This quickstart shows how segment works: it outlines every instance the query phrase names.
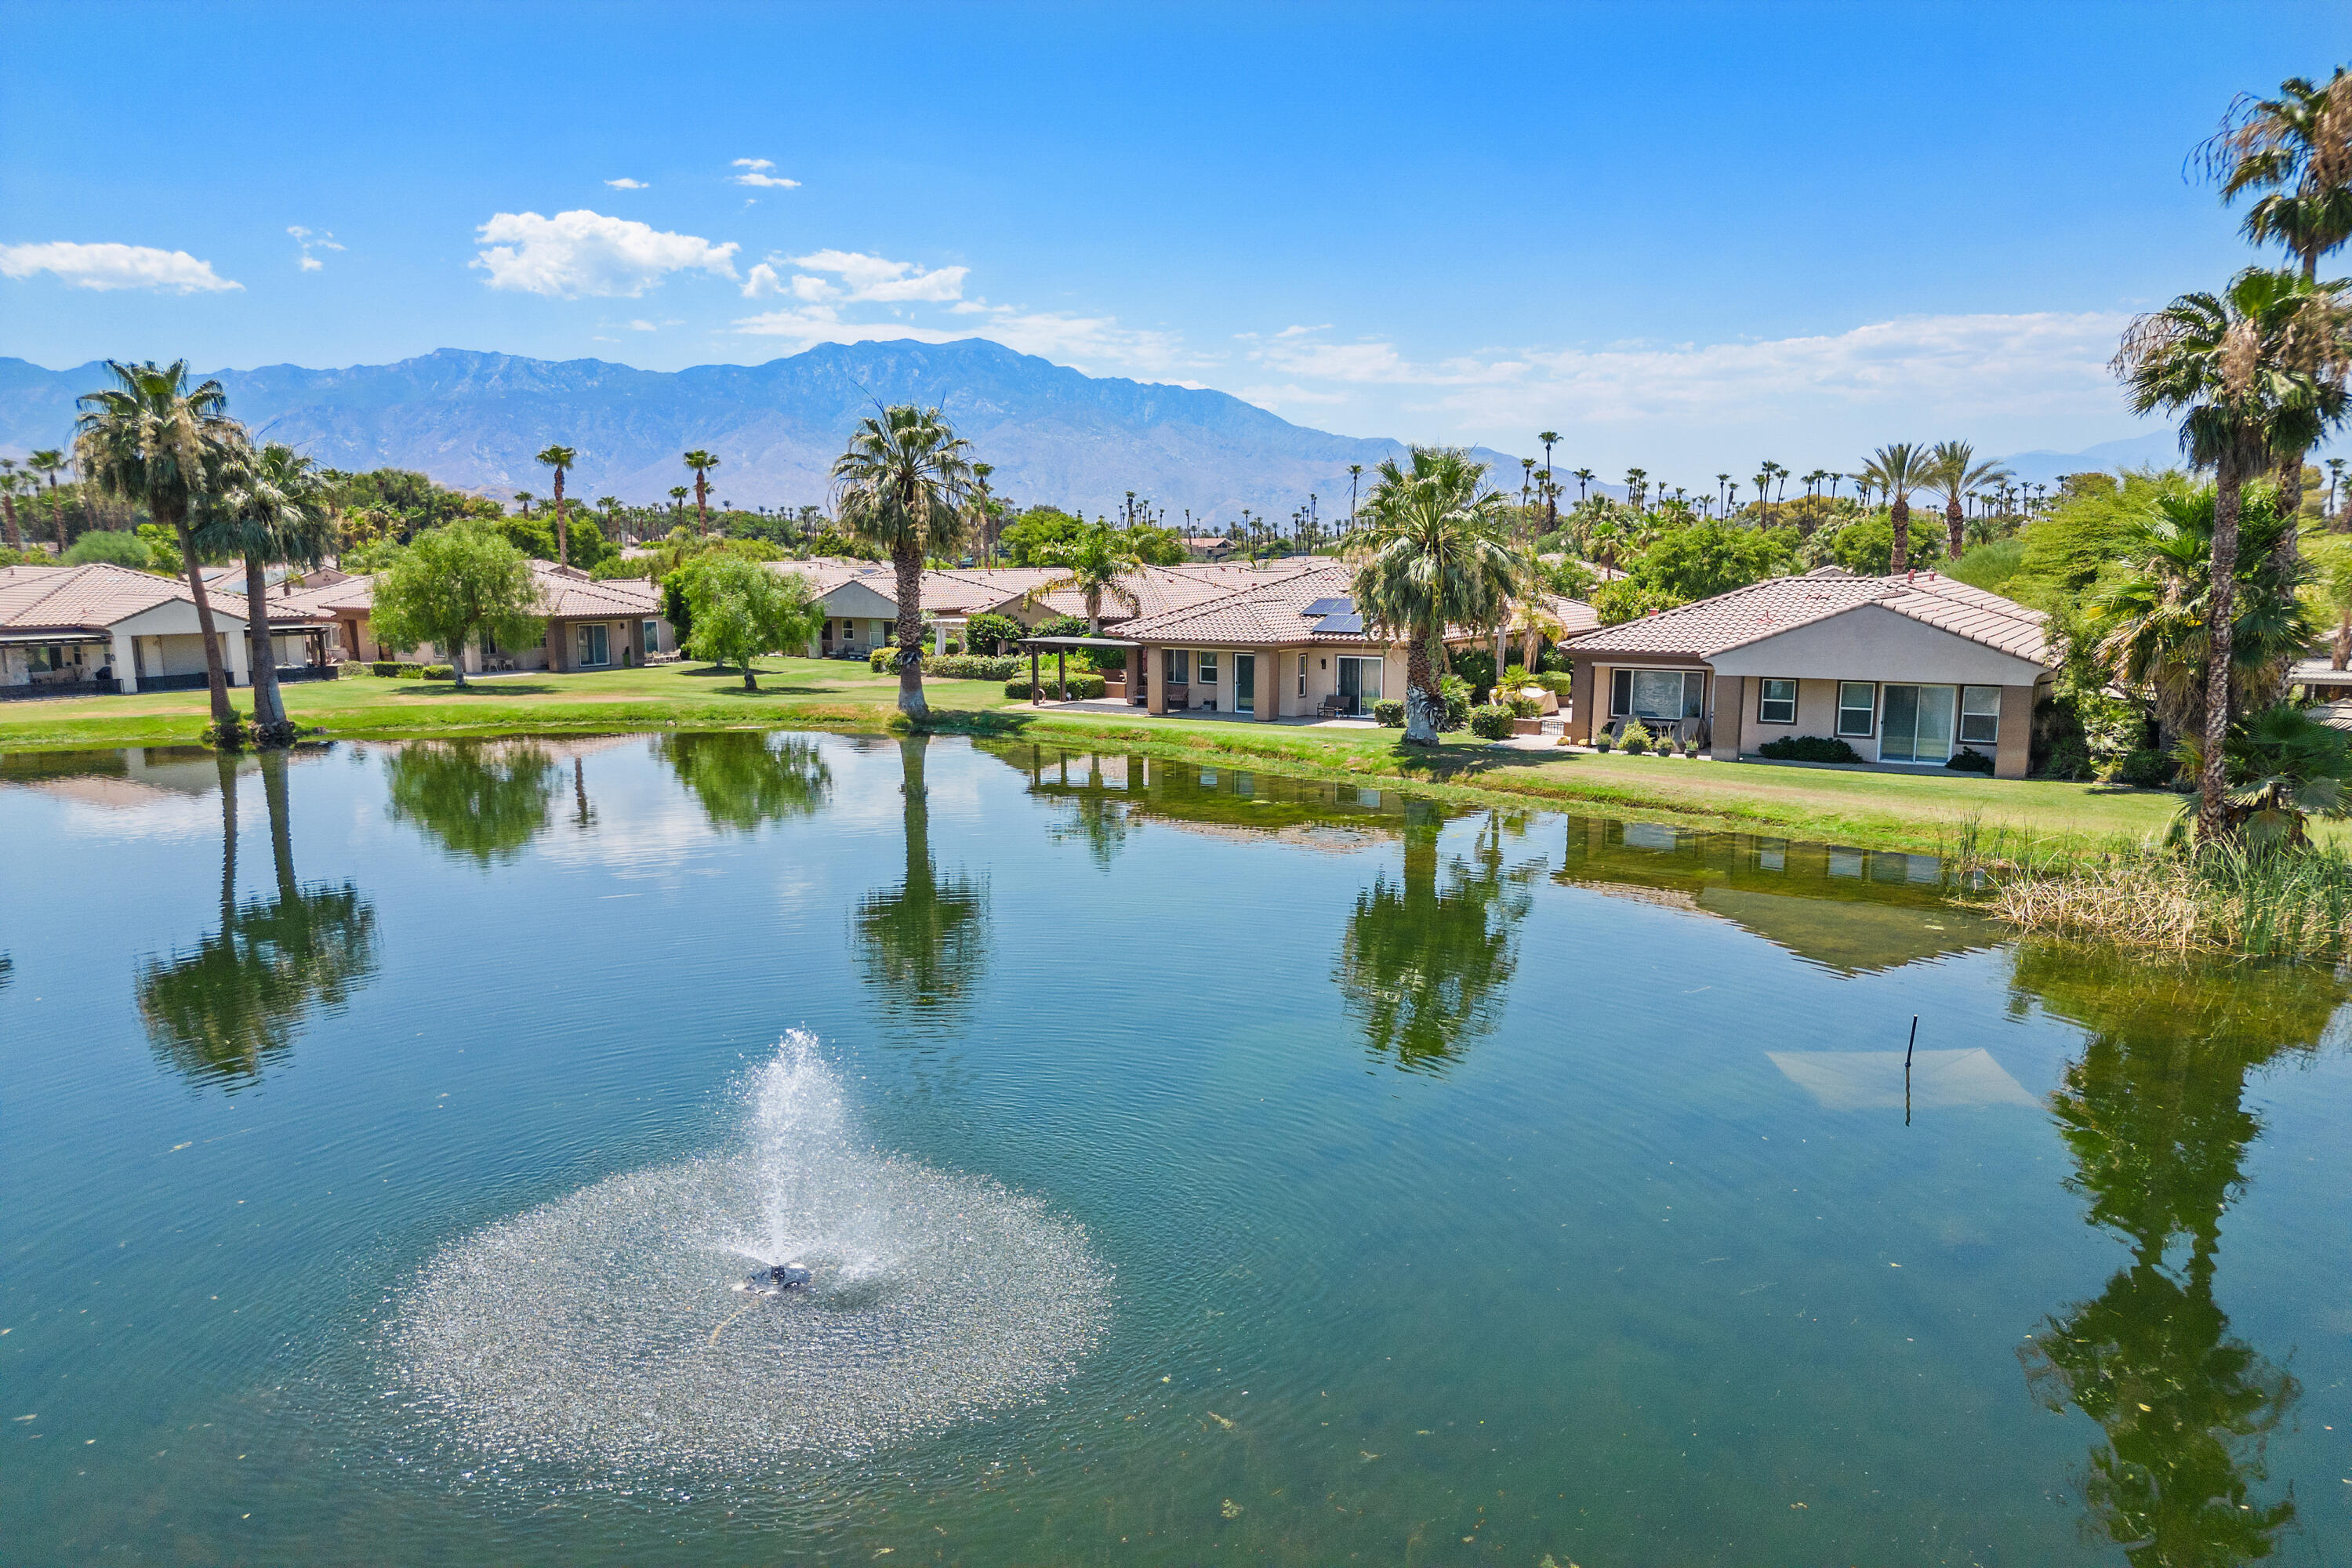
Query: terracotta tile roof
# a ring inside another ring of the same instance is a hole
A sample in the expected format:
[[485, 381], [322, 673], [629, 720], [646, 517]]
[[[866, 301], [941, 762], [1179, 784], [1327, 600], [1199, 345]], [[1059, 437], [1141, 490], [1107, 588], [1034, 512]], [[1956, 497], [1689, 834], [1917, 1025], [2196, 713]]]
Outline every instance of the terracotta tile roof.
[[1119, 637], [1205, 647], [1273, 647], [1308, 643], [1375, 646], [1368, 633], [1318, 632], [1314, 629], [1320, 616], [1307, 614], [1307, 605], [1318, 600], [1347, 597], [1353, 569], [1342, 563], [1327, 559], [1315, 568], [1274, 574], [1269, 578], [1192, 605], [1130, 620], [1117, 627]]
[[[77, 566], [25, 565], [0, 569], [0, 631], [101, 631], [128, 617], [172, 601], [193, 603], [193, 594], [184, 579], [162, 576], [107, 563], [92, 563]], [[249, 611], [242, 595], [208, 591], [207, 599], [216, 615], [243, 622]], [[320, 618], [301, 609], [283, 607], [273, 600], [268, 608], [272, 625], [311, 625]]]
[[551, 619], [642, 617], [660, 614], [663, 594], [657, 585], [645, 579], [617, 578], [596, 582], [577, 569], [532, 559], [530, 564], [541, 591], [543, 605], [541, 614]]
[[2046, 665], [2051, 662], [2042, 613], [1937, 574], [1924, 572], [1881, 577], [1858, 577], [1832, 567], [1801, 576], [1775, 578], [1664, 612], [1570, 638], [1580, 651], [1673, 654], [1706, 658], [1871, 603], [2011, 656]]

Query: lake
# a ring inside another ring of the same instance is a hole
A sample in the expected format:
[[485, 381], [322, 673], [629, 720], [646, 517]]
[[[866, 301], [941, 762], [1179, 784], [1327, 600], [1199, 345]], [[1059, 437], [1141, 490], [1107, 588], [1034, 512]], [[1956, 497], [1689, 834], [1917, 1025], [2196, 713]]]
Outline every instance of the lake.
[[1176, 763], [993, 742], [744, 732], [326, 746], [256, 759], [157, 750], [0, 757], [0, 1050], [5, 1050], [0, 1510], [7, 1563], [1500, 1563], [1546, 1564], [2352, 1563], [2352, 1079], [2341, 977], [2325, 969], [2179, 968], [2012, 941], [1944, 897], [1934, 860], [1592, 817], [1500, 813]]

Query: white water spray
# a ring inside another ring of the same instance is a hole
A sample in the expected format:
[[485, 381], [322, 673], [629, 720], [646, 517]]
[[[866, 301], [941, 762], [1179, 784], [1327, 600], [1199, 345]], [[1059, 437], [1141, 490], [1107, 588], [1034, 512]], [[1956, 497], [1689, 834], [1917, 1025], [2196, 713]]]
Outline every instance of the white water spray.
[[[996, 1184], [873, 1152], [853, 1138], [839, 1081], [807, 1034], [795, 1031], [746, 1084], [747, 1135], [734, 1152], [614, 1177], [453, 1243], [425, 1265], [394, 1328], [404, 1380], [459, 1440], [502, 1456], [636, 1468], [746, 1468], [783, 1459], [862, 1453], [1033, 1399], [1067, 1376], [1108, 1318], [1110, 1280], [1079, 1226]], [[735, 1291], [750, 1262], [809, 1268], [810, 1284], [776, 1298]]]

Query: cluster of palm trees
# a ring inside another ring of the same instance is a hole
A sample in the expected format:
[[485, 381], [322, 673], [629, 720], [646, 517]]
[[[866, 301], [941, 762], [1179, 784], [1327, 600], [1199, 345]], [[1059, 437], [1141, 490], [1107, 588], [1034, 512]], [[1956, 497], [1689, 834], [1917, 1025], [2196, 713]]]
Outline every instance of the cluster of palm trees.
[[173, 531], [196, 610], [204, 645], [214, 734], [225, 745], [241, 740], [245, 728], [228, 696], [226, 668], [202, 567], [205, 557], [235, 556], [244, 562], [256, 739], [265, 745], [289, 744], [296, 732], [287, 717], [276, 676], [277, 660], [268, 622], [266, 571], [274, 564], [318, 565], [333, 548], [335, 529], [327, 504], [327, 481], [310, 459], [277, 442], [256, 443], [226, 412], [226, 395], [216, 380], [190, 387], [186, 363], [129, 364], [109, 361], [105, 366], [113, 384], [79, 398], [73, 448], [75, 466], [89, 487], [142, 505], [155, 522]]
[[20, 465], [17, 459], [0, 458], [0, 521], [5, 521], [5, 544], [14, 551], [26, 548], [26, 535], [16, 511], [16, 499], [21, 495], [26, 498], [30, 513], [30, 500], [41, 493], [41, 479], [46, 477], [48, 510], [58, 550], [61, 552], [67, 546], [67, 527], [58, 491], [57, 475], [68, 467], [67, 454], [59, 448], [33, 450]]

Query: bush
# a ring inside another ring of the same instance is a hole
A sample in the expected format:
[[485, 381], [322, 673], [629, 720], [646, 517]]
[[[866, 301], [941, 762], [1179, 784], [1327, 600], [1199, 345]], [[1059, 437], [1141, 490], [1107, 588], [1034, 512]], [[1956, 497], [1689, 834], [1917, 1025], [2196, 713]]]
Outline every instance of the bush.
[[1538, 675], [1555, 674], [1564, 677], [1572, 674], [1572, 663], [1570, 655], [1556, 647], [1545, 651], [1538, 658]]
[[2126, 754], [2114, 769], [2114, 777], [2118, 782], [2142, 788], [2167, 788], [2174, 783], [2178, 769], [2177, 760], [2168, 752], [2152, 748], [2137, 748]]
[[2091, 755], [2086, 742], [2078, 734], [2060, 736], [2051, 743], [2041, 774], [2045, 779], [2077, 781], [2090, 777], [2092, 773]]
[[1594, 735], [1592, 742], [1596, 750], [1604, 754], [1608, 753], [1613, 749], [1614, 742], [1612, 738], [1605, 730]]
[[1534, 718], [1539, 716], [1542, 710], [1540, 699], [1515, 690], [1507, 700], [1507, 707], [1515, 718]]
[[1619, 738], [1628, 754], [1643, 755], [1650, 747], [1653, 742], [1653, 735], [1637, 718], [1623, 731]]
[[1549, 691], [1563, 701], [1571, 700], [1573, 694], [1573, 679], [1568, 671], [1538, 670], [1529, 678], [1529, 683]]
[[990, 656], [1008, 654], [1028, 632], [1019, 622], [1003, 615], [985, 613], [971, 616], [966, 623], [965, 638], [969, 651], [976, 655]]
[[344, 660], [340, 663], [339, 673], [341, 678], [352, 678], [369, 675], [373, 672], [374, 667], [367, 662], [356, 660]]
[[1448, 732], [1461, 730], [1468, 723], [1471, 706], [1471, 691], [1465, 681], [1458, 676], [1449, 674], [1441, 678], [1440, 689], [1444, 711], [1438, 724], [1439, 731]]
[[[1034, 690], [1025, 671], [1005, 682], [1005, 691], [1008, 698], [1022, 700], [1041, 696], [1047, 700], [1059, 700], [1060, 685], [1050, 674], [1042, 674]], [[1107, 682], [1100, 674], [1073, 670], [1068, 677], [1067, 686], [1071, 700], [1100, 699], [1107, 695]]]
[[1448, 659], [1453, 674], [1467, 683], [1469, 695], [1474, 699], [1482, 699], [1494, 684], [1496, 677], [1495, 662], [1490, 649], [1474, 648], [1451, 652]]
[[870, 671], [877, 674], [895, 673], [896, 667], [895, 662], [898, 651], [895, 644], [887, 644], [876, 647], [869, 651], [868, 659]]
[[1844, 740], [1809, 736], [1781, 738], [1763, 743], [1759, 748], [1760, 754], [1769, 759], [1823, 763], [1855, 763], [1860, 761], [1859, 754]]
[[455, 671], [452, 666], [446, 664], [435, 664], [420, 667], [423, 679], [439, 681], [455, 679]]
[[1695, 734], [1685, 737], [1681, 742], [1681, 754], [1686, 758], [1696, 758], [1699, 752], [1699, 744]]
[[421, 677], [425, 668], [422, 664], [411, 661], [379, 660], [372, 662], [369, 667], [370, 672], [375, 676], [386, 678], [416, 679]]
[[1405, 722], [1405, 705], [1402, 700], [1382, 699], [1375, 701], [1372, 707], [1373, 716], [1380, 726], [1387, 728], [1402, 728]]
[[1504, 740], [1514, 733], [1513, 711], [1509, 706], [1497, 703], [1478, 705], [1470, 711], [1470, 726], [1474, 734], [1489, 741]]
[[148, 570], [153, 565], [153, 553], [148, 542], [133, 532], [118, 531], [92, 531], [76, 539], [60, 559], [63, 565], [105, 563], [138, 570]]
[[1946, 767], [1951, 771], [1993, 774], [1995, 766], [1993, 759], [1970, 747], [1964, 748], [1948, 759]]
[[1050, 617], [1040, 623], [1031, 635], [1041, 637], [1083, 637], [1090, 635], [1088, 624], [1083, 617], [1071, 616]]

